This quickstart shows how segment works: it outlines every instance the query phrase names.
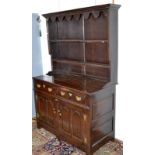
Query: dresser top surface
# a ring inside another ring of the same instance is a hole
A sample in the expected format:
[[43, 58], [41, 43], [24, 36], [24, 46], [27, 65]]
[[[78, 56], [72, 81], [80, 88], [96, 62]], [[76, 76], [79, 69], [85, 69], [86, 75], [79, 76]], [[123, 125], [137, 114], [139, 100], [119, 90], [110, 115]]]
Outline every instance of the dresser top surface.
[[110, 83], [107, 81], [105, 81], [89, 77], [80, 76], [76, 75], [68, 75], [58, 74], [54, 74], [50, 76], [46, 75], [42, 75], [34, 78], [35, 79], [50, 83], [61, 86], [61, 87], [65, 87], [86, 93], [93, 93], [102, 89], [108, 84]]

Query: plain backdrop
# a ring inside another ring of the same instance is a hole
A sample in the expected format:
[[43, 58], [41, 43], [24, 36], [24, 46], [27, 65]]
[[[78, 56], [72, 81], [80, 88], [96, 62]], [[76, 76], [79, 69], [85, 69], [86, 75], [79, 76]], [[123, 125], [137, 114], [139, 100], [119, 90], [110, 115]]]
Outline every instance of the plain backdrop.
[[[119, 11], [119, 57], [118, 80], [116, 104], [117, 104], [116, 113], [116, 137], [124, 141], [124, 155], [150, 155], [155, 154], [154, 143], [155, 135], [155, 17], [154, 0], [131, 0], [127, 1], [123, 0], [115, 0], [117, 3], [122, 5]], [[0, 72], [0, 132], [0, 139], [1, 154], [6, 154], [27, 155], [31, 154], [31, 130], [32, 92], [32, 28], [32, 13], [39, 13], [39, 14], [73, 8], [89, 6], [95, 4], [95, 0], [44, 0], [22, 1], [16, 0], [12, 1], [6, 0], [0, 3]], [[45, 54], [43, 59], [44, 70], [46, 70], [46, 63], [44, 60], [48, 57], [45, 45], [42, 45], [42, 52]], [[96, 4], [103, 4], [111, 1], [96, 0]]]

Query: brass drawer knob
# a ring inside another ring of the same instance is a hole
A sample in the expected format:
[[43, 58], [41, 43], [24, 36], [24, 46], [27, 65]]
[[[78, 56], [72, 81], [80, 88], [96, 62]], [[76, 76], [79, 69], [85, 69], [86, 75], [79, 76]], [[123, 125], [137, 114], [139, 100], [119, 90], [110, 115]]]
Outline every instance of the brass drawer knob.
[[59, 113], [60, 118], [62, 115], [62, 113]]
[[58, 100], [59, 99], [55, 99], [56, 103]]
[[64, 93], [66, 92], [62, 91], [60, 92], [61, 96], [64, 96], [66, 94]]
[[37, 84], [37, 88], [41, 88], [41, 85], [39, 84]]
[[61, 112], [58, 108], [58, 113], [60, 113]]
[[68, 93], [69, 96], [71, 97], [73, 94], [72, 93]]
[[79, 101], [81, 101], [82, 98], [80, 96], [76, 96], [76, 100]]
[[47, 87], [45, 86], [47, 85], [43, 84], [43, 88]]
[[52, 92], [52, 88], [48, 88], [48, 91], [51, 92]]

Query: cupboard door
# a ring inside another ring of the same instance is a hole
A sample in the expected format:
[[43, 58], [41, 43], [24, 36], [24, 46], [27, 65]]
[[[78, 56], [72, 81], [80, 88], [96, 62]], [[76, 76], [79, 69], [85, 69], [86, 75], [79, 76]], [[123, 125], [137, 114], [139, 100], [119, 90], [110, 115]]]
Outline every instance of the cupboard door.
[[74, 144], [79, 147], [82, 146], [87, 145], [88, 141], [89, 128], [87, 124], [88, 124], [88, 113], [84, 113], [86, 112], [82, 109], [77, 107], [72, 106], [68, 103], [61, 101], [58, 106], [58, 115], [57, 113], [59, 120], [59, 132], [62, 138], [63, 137], [64, 139], [68, 139], [69, 142]]
[[66, 103], [61, 102], [60, 104], [59, 102], [58, 111], [57, 109], [59, 120], [59, 126], [60, 134], [64, 136], [64, 137], [69, 135], [70, 137], [71, 133], [71, 111], [70, 107], [65, 104]]
[[47, 106], [46, 99], [43, 95], [39, 94], [36, 94], [36, 100], [37, 114], [37, 118], [44, 121], [45, 123], [47, 120]]
[[87, 145], [88, 141], [87, 135], [89, 132], [89, 128], [87, 124], [88, 124], [88, 114], [86, 113], [85, 112], [83, 109], [79, 108], [72, 108], [71, 118], [72, 134], [72, 138], [75, 142], [76, 141], [77, 144], [82, 144], [84, 148], [84, 145]]
[[53, 128], [57, 126], [57, 119], [56, 121], [57, 113], [57, 105], [55, 103], [53, 98], [49, 98], [45, 99], [47, 100], [47, 105], [48, 109], [47, 107], [48, 117], [48, 123], [49, 123], [52, 128], [53, 126]]
[[79, 139], [81, 142], [82, 134], [82, 130], [83, 132], [82, 125], [83, 120], [82, 113], [81, 111], [76, 109], [72, 109], [72, 123], [71, 121], [72, 125], [72, 133], [73, 137]]

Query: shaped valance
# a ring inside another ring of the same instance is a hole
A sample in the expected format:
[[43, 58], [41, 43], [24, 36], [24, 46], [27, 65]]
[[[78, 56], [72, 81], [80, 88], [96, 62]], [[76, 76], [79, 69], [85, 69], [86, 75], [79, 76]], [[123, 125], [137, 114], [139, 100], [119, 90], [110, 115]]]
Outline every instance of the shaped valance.
[[89, 12], [91, 11], [88, 12], [73, 14], [60, 15], [62, 14], [58, 15], [50, 15], [52, 16], [47, 18], [48, 22], [49, 20], [53, 22], [58, 21], [64, 21], [64, 20], [68, 21], [73, 20], [77, 20], [77, 21], [81, 19], [83, 16], [85, 20], [86, 18], [86, 20], [90, 18], [91, 17], [95, 18], [99, 18], [101, 16], [107, 16], [107, 12], [103, 11], [93, 11]]

